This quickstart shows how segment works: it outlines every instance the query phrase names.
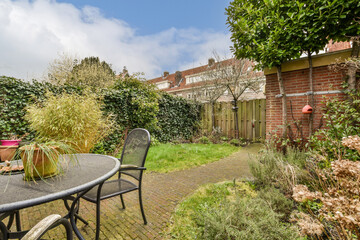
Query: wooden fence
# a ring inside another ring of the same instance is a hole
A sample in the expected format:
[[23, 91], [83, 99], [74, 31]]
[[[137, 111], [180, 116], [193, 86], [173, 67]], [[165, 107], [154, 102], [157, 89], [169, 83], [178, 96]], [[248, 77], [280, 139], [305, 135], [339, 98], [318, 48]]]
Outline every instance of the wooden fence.
[[[238, 101], [238, 110], [239, 132], [239, 137], [249, 140], [254, 141], [261, 141], [265, 140], [266, 128], [266, 99], [257, 99], [256, 100], [244, 101]], [[229, 102], [220, 102], [215, 104], [215, 127], [220, 130], [223, 136], [231, 137], [231, 138], [235, 136], [235, 129], [233, 105]], [[202, 112], [202, 129], [204, 133], [212, 133], [211, 116], [211, 105], [208, 103], [204, 104]]]

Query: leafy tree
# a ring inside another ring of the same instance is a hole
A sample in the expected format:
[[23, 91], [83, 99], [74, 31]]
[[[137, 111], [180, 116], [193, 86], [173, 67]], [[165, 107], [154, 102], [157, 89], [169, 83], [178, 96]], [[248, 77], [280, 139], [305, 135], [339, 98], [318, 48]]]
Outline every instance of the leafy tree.
[[[314, 1], [306, 0], [298, 0], [294, 2], [295, 8], [292, 8], [293, 12], [288, 12], [288, 17], [292, 21], [294, 21], [293, 25], [297, 27], [294, 30], [298, 32], [292, 43], [299, 45], [301, 52], [307, 53], [309, 64], [309, 80], [310, 92], [313, 92], [313, 75], [312, 54], [324, 49], [330, 38], [333, 38], [339, 40], [349, 40], [349, 36], [355, 36], [360, 35], [360, 24], [356, 23], [356, 19], [360, 12], [359, 7], [360, 5], [358, 1], [318, 0]], [[313, 128], [313, 121], [314, 111], [310, 116], [310, 124], [309, 128], [311, 136]], [[349, 81], [351, 90], [355, 88], [355, 73], [353, 79], [350, 77]], [[311, 106], [315, 107], [314, 96], [315, 95], [311, 94], [310, 103]], [[357, 44], [355, 42], [354, 47], [355, 47]]]
[[77, 65], [78, 61], [77, 59], [69, 54], [65, 53], [61, 53], [58, 58], [49, 63], [48, 69], [48, 73], [44, 80], [51, 83], [55, 85], [63, 85], [68, 84], [70, 80], [72, 77], [72, 72], [73, 68]]
[[100, 62], [99, 57], [85, 57], [80, 63], [75, 65], [72, 70], [71, 78], [70, 80], [71, 84], [81, 86], [88, 86], [94, 90], [100, 88], [105, 88], [110, 86], [114, 84], [115, 80], [115, 73], [112, 69], [110, 65], [104, 61]]
[[98, 57], [87, 57], [81, 60], [80, 62], [75, 58], [65, 53], [61, 55], [60, 54], [59, 58], [50, 63], [48, 69], [48, 74], [45, 80], [52, 83], [52, 84], [61, 86], [64, 85], [69, 85], [76, 86], [82, 88], [90, 87], [94, 92], [96, 89], [107, 88], [114, 84], [116, 76], [115, 75], [115, 71], [112, 70], [111, 65], [104, 61], [100, 61]]
[[235, 45], [231, 48], [237, 58], [246, 58], [257, 62], [259, 68], [266, 68], [276, 67], [280, 92], [282, 99], [282, 108], [283, 136], [286, 137], [287, 133], [287, 116], [286, 95], [281, 70], [281, 64], [285, 61], [298, 57], [300, 54], [300, 48], [292, 42], [298, 32], [295, 29], [294, 22], [288, 17], [288, 13], [293, 11], [294, 6], [293, 1], [285, 0], [275, 0], [271, 1], [263, 0], [258, 1], [252, 0], [234, 0], [226, 10], [226, 14], [228, 15], [227, 22], [232, 33], [231, 39]]
[[[324, 5], [323, 14], [323, 21], [326, 21], [329, 32], [329, 39], [332, 39], [336, 41], [348, 41], [352, 38], [353, 42], [351, 57], [354, 58], [360, 58], [360, 46], [359, 42], [360, 38], [360, 1], [356, 0], [352, 0], [330, 1], [322, 0], [322, 4]], [[355, 63], [350, 62], [348, 65], [348, 70], [347, 74], [348, 76], [349, 90], [354, 91], [356, 87], [356, 76], [357, 68]]]

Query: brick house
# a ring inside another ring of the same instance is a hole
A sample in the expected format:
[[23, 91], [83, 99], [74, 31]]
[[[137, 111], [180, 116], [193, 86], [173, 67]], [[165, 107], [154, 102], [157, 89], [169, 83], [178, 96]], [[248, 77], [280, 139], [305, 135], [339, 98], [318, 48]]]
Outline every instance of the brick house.
[[[351, 49], [347, 49], [339, 51], [331, 51], [321, 54], [313, 56], [313, 81], [315, 103], [314, 122], [315, 129], [320, 126], [322, 114], [321, 110], [327, 99], [335, 98], [344, 99], [345, 95], [341, 86], [345, 79], [344, 73], [336, 72], [329, 69], [329, 65], [333, 63], [337, 60], [340, 61], [350, 57]], [[309, 135], [309, 114], [302, 114], [302, 108], [309, 103], [309, 70], [307, 58], [306, 57], [286, 62], [282, 64], [282, 75], [284, 83], [285, 91], [287, 98], [287, 106], [288, 122], [300, 121], [302, 122], [304, 137]], [[274, 133], [281, 135], [282, 115], [282, 106], [277, 76], [275, 67], [272, 69], [266, 69], [264, 73], [266, 77], [266, 127], [267, 139]], [[351, 45], [347, 44], [341, 48], [343, 49]], [[292, 124], [292, 129], [295, 129], [294, 124]]]
[[[189, 99], [195, 99], [198, 97], [196, 95], [202, 92], [202, 86], [204, 86], [204, 82], [203, 82], [206, 77], [206, 73], [211, 70], [215, 63], [215, 59], [210, 58], [207, 65], [200, 66], [198, 67], [176, 72], [171, 74], [165, 71], [163, 74], [163, 76], [152, 79], [147, 80], [146, 82], [151, 84], [155, 84], [159, 90], [165, 91], [170, 94], [182, 97]], [[265, 99], [264, 89], [265, 91], [265, 78], [262, 71], [256, 74], [263, 76], [262, 81], [263, 83], [261, 87], [260, 91], [256, 92], [248, 90], [242, 95], [241, 100], [258, 99]], [[232, 101], [231, 97], [227, 91], [225, 90], [224, 94], [217, 100], [221, 102], [224, 101]], [[228, 65], [234, 59], [230, 59], [219, 62], [224, 65]]]

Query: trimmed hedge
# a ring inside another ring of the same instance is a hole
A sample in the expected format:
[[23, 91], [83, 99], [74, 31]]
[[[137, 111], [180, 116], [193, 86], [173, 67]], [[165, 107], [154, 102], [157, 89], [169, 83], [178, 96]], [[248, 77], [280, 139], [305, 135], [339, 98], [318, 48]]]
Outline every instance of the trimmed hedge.
[[159, 128], [154, 132], [156, 137], [162, 142], [167, 142], [171, 141], [175, 139], [190, 139], [193, 135], [200, 127], [200, 105], [189, 101], [183, 98], [170, 95], [166, 93], [162, 93], [159, 99], [159, 113], [157, 114], [158, 124]]
[[[106, 115], [112, 114], [116, 123], [114, 132], [96, 147], [95, 151], [99, 153], [112, 152], [119, 146], [126, 130], [130, 130], [134, 128], [140, 127], [148, 129], [155, 138], [162, 142], [166, 142], [178, 139], [190, 139], [199, 128], [200, 116], [200, 106], [183, 98], [175, 97], [165, 93], [158, 94], [151, 85], [147, 85], [134, 78], [129, 77], [126, 80], [118, 81], [113, 88], [99, 91], [99, 97], [103, 102], [103, 110]], [[56, 94], [60, 93], [64, 91], [70, 93], [74, 92], [81, 93], [83, 89], [73, 86], [56, 86], [49, 83], [41, 83], [35, 80], [31, 82], [27, 82], [17, 79], [4, 76], [0, 78], [0, 110], [1, 114], [0, 123], [0, 135], [3, 139], [12, 134], [22, 135], [26, 133], [31, 133], [26, 139], [32, 139], [36, 134], [29, 129], [29, 124], [24, 118], [26, 106], [36, 101], [44, 101], [46, 91], [50, 91]]]

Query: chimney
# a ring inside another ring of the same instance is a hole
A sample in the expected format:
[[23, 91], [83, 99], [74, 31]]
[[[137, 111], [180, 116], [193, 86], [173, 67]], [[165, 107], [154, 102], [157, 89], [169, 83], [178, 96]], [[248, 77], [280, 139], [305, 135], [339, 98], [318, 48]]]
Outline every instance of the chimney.
[[169, 74], [169, 72], [168, 71], [164, 71], [163, 76], [165, 79]]
[[208, 61], [208, 66], [211, 67], [215, 64], [215, 59], [213, 58], [209, 58]]

